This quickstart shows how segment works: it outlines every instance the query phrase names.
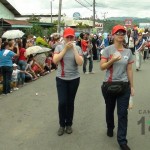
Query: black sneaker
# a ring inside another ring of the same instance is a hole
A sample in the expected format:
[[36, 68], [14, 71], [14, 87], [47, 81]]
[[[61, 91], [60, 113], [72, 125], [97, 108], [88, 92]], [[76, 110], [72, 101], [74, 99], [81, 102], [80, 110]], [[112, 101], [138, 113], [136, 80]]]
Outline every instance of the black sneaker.
[[113, 130], [112, 129], [108, 129], [107, 132], [107, 136], [112, 137], [113, 137]]
[[71, 126], [67, 126], [66, 128], [66, 132], [67, 134], [71, 134], [73, 131], [72, 132], [72, 127]]
[[57, 135], [60, 136], [64, 134], [65, 128], [64, 127], [60, 127], [58, 130]]
[[127, 144], [122, 144], [124, 145], [120, 145], [121, 150], [131, 150], [128, 146]]

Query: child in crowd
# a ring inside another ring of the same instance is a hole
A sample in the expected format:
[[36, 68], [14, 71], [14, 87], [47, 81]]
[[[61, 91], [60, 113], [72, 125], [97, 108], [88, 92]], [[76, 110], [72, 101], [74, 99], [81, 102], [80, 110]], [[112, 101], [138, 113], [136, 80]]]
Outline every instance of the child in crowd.
[[[26, 66], [25, 71], [32, 75], [34, 77], [32, 79], [33, 81], [38, 79], [37, 75], [35, 73], [32, 69], [30, 64], [28, 63]], [[28, 78], [27, 81], [29, 78], [29, 76], [25, 76], [25, 81], [27, 77]]]
[[43, 68], [42, 68], [38, 62], [35, 61], [37, 60], [35, 60], [33, 55], [30, 55], [29, 58], [28, 63], [30, 68], [34, 73], [36, 76], [41, 76], [45, 75], [45, 72]]
[[53, 59], [51, 53], [49, 54], [48, 55], [45, 61], [45, 65], [44, 70], [47, 72], [51, 72], [52, 60]]
[[17, 87], [18, 85], [19, 73], [22, 72], [28, 75], [32, 78], [32, 75], [25, 71], [23, 71], [16, 68], [18, 67], [17, 64], [14, 63], [13, 66], [12, 78], [13, 86], [13, 90], [17, 90], [20, 88]]
[[16, 86], [18, 86], [18, 75], [20, 72], [21, 71], [17, 69], [17, 64], [14, 63], [13, 66], [12, 78], [13, 86], [13, 90], [17, 90], [20, 89]]

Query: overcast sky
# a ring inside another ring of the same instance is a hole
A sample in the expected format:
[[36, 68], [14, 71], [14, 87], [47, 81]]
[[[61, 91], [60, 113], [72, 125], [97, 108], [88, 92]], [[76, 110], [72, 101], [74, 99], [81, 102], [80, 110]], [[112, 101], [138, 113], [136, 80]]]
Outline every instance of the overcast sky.
[[[150, 17], [150, 8], [149, 10], [150, 4], [150, 0], [102, 0], [96, 0], [96, 16], [99, 18], [103, 18], [103, 14], [106, 13], [106, 18], [109, 17], [122, 17], [122, 16], [138, 17], [142, 18], [146, 17]], [[50, 2], [51, 0], [7, 0], [22, 14], [34, 14], [32, 13], [41, 14], [47, 14], [51, 12], [50, 7]], [[93, 0], [62, 0], [62, 14], [66, 13], [65, 14], [69, 17], [72, 17], [74, 12], [78, 12], [80, 13], [82, 17], [88, 17], [92, 16], [92, 8], [91, 6], [93, 2]], [[58, 14], [58, 12], [59, 0], [52, 0], [53, 7], [53, 14]], [[80, 5], [77, 1], [81, 2], [81, 3], [87, 7], [88, 7], [88, 9]]]

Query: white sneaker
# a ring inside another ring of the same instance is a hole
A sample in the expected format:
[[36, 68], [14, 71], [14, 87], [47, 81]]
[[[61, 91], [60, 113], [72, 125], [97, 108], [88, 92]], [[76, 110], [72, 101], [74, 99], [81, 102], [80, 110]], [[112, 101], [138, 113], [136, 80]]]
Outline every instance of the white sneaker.
[[95, 74], [95, 72], [93, 70], [92, 72], [88, 72], [91, 74]]
[[40, 77], [40, 74], [37, 74], [37, 77]]
[[13, 88], [14, 91], [19, 90], [19, 88], [15, 87], [17, 88]]
[[91, 56], [92, 55], [88, 55], [87, 58], [90, 58]]
[[85, 72], [85, 74], [89, 74], [89, 72]]

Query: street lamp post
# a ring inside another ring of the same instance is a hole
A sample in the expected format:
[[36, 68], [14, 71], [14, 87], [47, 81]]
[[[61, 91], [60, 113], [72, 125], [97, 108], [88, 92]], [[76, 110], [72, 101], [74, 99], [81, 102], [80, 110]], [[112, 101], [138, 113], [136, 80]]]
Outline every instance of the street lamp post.
[[52, 1], [54, 0], [50, 0], [50, 4], [51, 14], [51, 24], [52, 22]]
[[58, 27], [57, 32], [60, 33], [60, 29], [61, 19], [61, 10], [62, 4], [62, 0], [59, 0], [59, 6], [58, 19]]

